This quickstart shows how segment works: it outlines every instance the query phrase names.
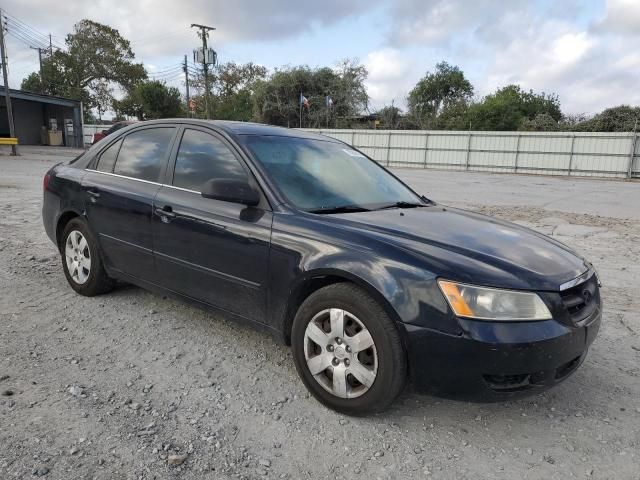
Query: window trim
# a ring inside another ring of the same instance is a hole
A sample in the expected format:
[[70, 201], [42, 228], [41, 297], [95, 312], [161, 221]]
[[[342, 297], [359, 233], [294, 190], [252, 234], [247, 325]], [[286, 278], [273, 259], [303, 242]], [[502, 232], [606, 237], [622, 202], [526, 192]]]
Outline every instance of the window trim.
[[[122, 139], [122, 143], [118, 152], [118, 157], [127, 137], [135, 133], [150, 129], [169, 129], [173, 130], [172, 135], [164, 155], [161, 161], [162, 164], [156, 181], [147, 180], [115, 173], [115, 167], [118, 162], [117, 156], [112, 174], [123, 178], [127, 178], [162, 185], [161, 181], [165, 178], [165, 173], [171, 160], [171, 156], [176, 141], [177, 135], [180, 129], [179, 126], [165, 123], [161, 123], [159, 124], [143, 125], [128, 132], [117, 138]], [[104, 150], [100, 152], [100, 157], [104, 151]], [[107, 172], [99, 172], [103, 174]]]
[[136, 178], [118, 174], [106, 172], [101, 171], [90, 168], [85, 168], [85, 171], [100, 174], [131, 180], [161, 186], [167, 186], [161, 183], [143, 179]]
[[[218, 130], [214, 125], [205, 125], [183, 121], [172, 123], [160, 123], [135, 125], [133, 129], [123, 134], [117, 133], [110, 140], [108, 144], [101, 146], [84, 169], [89, 172], [117, 177], [151, 184], [201, 195], [201, 192], [185, 189], [172, 185], [175, 162], [182, 132], [188, 128], [211, 134], [220, 139], [230, 150], [247, 171], [249, 180], [259, 192], [262, 200], [258, 208], [272, 212], [282, 203], [272, 189], [270, 182], [265, 176], [259, 165], [255, 163], [250, 154], [246, 152], [239, 141], [233, 141], [228, 138], [226, 132]], [[96, 170], [97, 160], [101, 154], [115, 142], [135, 132], [146, 128], [170, 127], [176, 130], [171, 144], [167, 151], [169, 157], [161, 174], [159, 182], [150, 181], [108, 172], [103, 172]]]

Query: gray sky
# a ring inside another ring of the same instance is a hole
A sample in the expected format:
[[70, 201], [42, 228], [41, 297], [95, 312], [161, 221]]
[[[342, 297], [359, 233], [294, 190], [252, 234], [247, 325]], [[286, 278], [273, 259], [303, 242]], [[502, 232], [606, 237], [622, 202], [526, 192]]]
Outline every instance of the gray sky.
[[[301, 1], [297, 0], [238, 0], [126, 1], [108, 0], [51, 2], [42, 0], [4, 0], [2, 8], [12, 17], [28, 25], [44, 35], [53, 34], [54, 43], [64, 46], [64, 38], [77, 20], [88, 18], [113, 26], [132, 42], [137, 57], [159, 78], [182, 89], [182, 80], [176, 66], [199, 43], [194, 31], [188, 27], [193, 22], [216, 26], [212, 41], [221, 61], [255, 62], [272, 68], [289, 64], [332, 65], [342, 58], [359, 58], [369, 69], [368, 89], [374, 108], [390, 104], [404, 106], [404, 99], [416, 81], [441, 60], [458, 65], [474, 84], [478, 97], [509, 83], [518, 83], [526, 88], [558, 94], [566, 113], [594, 113], [606, 107], [622, 104], [640, 104], [640, 0], [350, 0]], [[37, 68], [37, 55], [26, 42], [9, 35], [11, 86], [18, 87], [22, 78]]]

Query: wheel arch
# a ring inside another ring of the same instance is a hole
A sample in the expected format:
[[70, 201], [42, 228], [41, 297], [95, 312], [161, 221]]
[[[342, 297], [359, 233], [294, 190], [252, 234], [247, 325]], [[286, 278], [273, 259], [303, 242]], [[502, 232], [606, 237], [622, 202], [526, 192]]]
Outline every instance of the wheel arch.
[[381, 305], [397, 327], [406, 352], [407, 345], [405, 336], [407, 331], [401, 326], [402, 322], [399, 315], [392, 305], [376, 287], [364, 279], [347, 271], [330, 268], [324, 268], [306, 272], [295, 284], [291, 290], [282, 322], [282, 334], [285, 345], [291, 345], [291, 332], [294, 318], [301, 304], [313, 293], [326, 286], [338, 283], [351, 283], [361, 288]]
[[61, 237], [64, 230], [67, 224], [73, 219], [78, 217], [82, 217], [82, 214], [76, 211], [72, 210], [67, 210], [60, 215], [56, 223], [56, 228], [55, 232], [56, 244], [58, 247], [58, 249], [61, 249]]

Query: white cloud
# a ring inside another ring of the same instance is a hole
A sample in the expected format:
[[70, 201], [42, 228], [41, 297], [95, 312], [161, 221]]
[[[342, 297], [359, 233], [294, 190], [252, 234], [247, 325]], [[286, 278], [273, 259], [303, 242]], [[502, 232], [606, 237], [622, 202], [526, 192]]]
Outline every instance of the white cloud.
[[640, 3], [636, 0], [608, 0], [606, 3], [606, 12], [604, 18], [595, 24], [594, 27], [596, 30], [617, 33], [615, 34], [623, 33], [631, 35], [640, 35]]
[[628, 49], [628, 42], [622, 37], [606, 38], [591, 31], [579, 30], [574, 26], [565, 22], [547, 21], [538, 25], [536, 29], [522, 30], [519, 35], [505, 41], [502, 48], [496, 50], [492, 61], [488, 62], [485, 74], [479, 85], [481, 93], [487, 93], [509, 83], [517, 83], [528, 89], [558, 94], [564, 112], [569, 113], [595, 113], [605, 108], [621, 104], [640, 104], [640, 92], [637, 88], [640, 68], [640, 55]]
[[[632, 46], [637, 44], [637, 37], [640, 33], [640, 0], [607, 0], [602, 19], [592, 18], [596, 13], [595, 5], [573, 0], [554, 2], [546, 7], [538, 3], [518, 1], [509, 2], [481, 0], [472, 3], [461, 0], [398, 0], [391, 9], [392, 21], [388, 42], [401, 52], [409, 45], [432, 53], [436, 51], [443, 59], [461, 67], [474, 84], [477, 94], [484, 95], [510, 83], [516, 83], [528, 89], [558, 94], [564, 111], [568, 113], [594, 113], [608, 107], [621, 104], [640, 104], [640, 90], [638, 86], [640, 67], [640, 55]], [[581, 16], [592, 17], [590, 26], [576, 20]]]
[[[190, 23], [212, 24], [219, 28], [211, 35], [217, 49], [233, 42], [272, 42], [282, 58], [289, 58], [298, 46], [297, 39], [311, 32], [322, 32], [325, 27], [376, 11], [376, 6], [383, 2], [387, 29], [381, 31], [381, 43], [372, 47], [364, 62], [370, 73], [367, 84], [374, 109], [393, 103], [403, 108], [408, 92], [418, 80], [441, 59], [459, 66], [475, 85], [477, 94], [484, 95], [509, 83], [519, 83], [525, 88], [559, 94], [564, 111], [594, 113], [606, 107], [624, 103], [640, 104], [640, 54], [637, 48], [640, 31], [640, 0], [564, 0], [560, 2], [533, 2], [526, 0], [372, 0], [305, 2], [294, 0], [236, 0], [232, 3], [224, 0], [152, 1], [96, 0], [92, 2], [68, 1], [49, 9], [46, 0], [4, 0], [3, 7], [9, 14], [26, 22], [45, 34], [52, 33], [60, 44], [75, 22], [86, 17], [111, 25], [132, 41], [137, 57], [157, 71], [167, 71], [169, 61], [189, 51], [199, 43]], [[9, 36], [11, 82], [14, 87], [28, 73], [37, 69], [37, 53]], [[332, 65], [338, 58], [317, 58], [316, 64]], [[348, 41], [343, 52], [346, 57], [362, 53], [351, 51]], [[362, 32], [353, 31], [354, 45]]]
[[394, 48], [386, 48], [374, 51], [368, 54], [364, 62], [369, 74], [366, 84], [367, 89], [371, 99], [371, 109], [375, 110], [393, 104], [403, 109], [405, 102], [405, 97], [417, 80], [417, 73], [415, 69], [415, 63], [406, 55]]
[[455, 43], [460, 36], [464, 36], [486, 25], [493, 25], [496, 18], [501, 16], [510, 11], [521, 11], [527, 8], [527, 0], [509, 0], [508, 4], [499, 0], [393, 0], [391, 10], [391, 15], [393, 19], [393, 25], [388, 34], [388, 41], [395, 46], [401, 46], [409, 44], [419, 44], [438, 45]]
[[137, 51], [141, 56], [183, 54], [186, 46], [190, 47], [198, 43], [195, 32], [189, 25], [196, 23], [211, 25], [218, 28], [212, 35], [218, 41], [265, 41], [289, 38], [311, 30], [315, 26], [331, 25], [350, 16], [360, 14], [370, 7], [368, 0], [308, 2], [303, 6], [296, 0], [265, 1], [261, 0], [235, 0], [231, 2], [223, 0], [192, 0], [188, 1], [156, 0], [119, 1], [115, 0], [69, 1], [58, 3], [51, 9], [44, 0], [5, 0], [2, 7], [10, 14], [47, 33], [49, 29], [55, 28], [54, 34], [62, 36], [71, 31], [73, 24], [85, 17], [117, 28], [123, 36], [134, 43]]

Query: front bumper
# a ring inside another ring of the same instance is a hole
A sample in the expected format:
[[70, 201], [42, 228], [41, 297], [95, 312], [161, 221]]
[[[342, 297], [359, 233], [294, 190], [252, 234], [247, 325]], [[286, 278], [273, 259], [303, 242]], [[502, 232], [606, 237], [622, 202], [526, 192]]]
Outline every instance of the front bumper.
[[552, 320], [529, 322], [492, 322], [462, 319], [458, 319], [463, 331], [462, 335], [453, 335], [426, 328], [405, 324], [409, 361], [410, 375], [417, 390], [441, 396], [474, 401], [500, 401], [538, 393], [564, 380], [580, 366], [599, 329], [601, 320], [601, 308], [599, 307], [579, 326]]

